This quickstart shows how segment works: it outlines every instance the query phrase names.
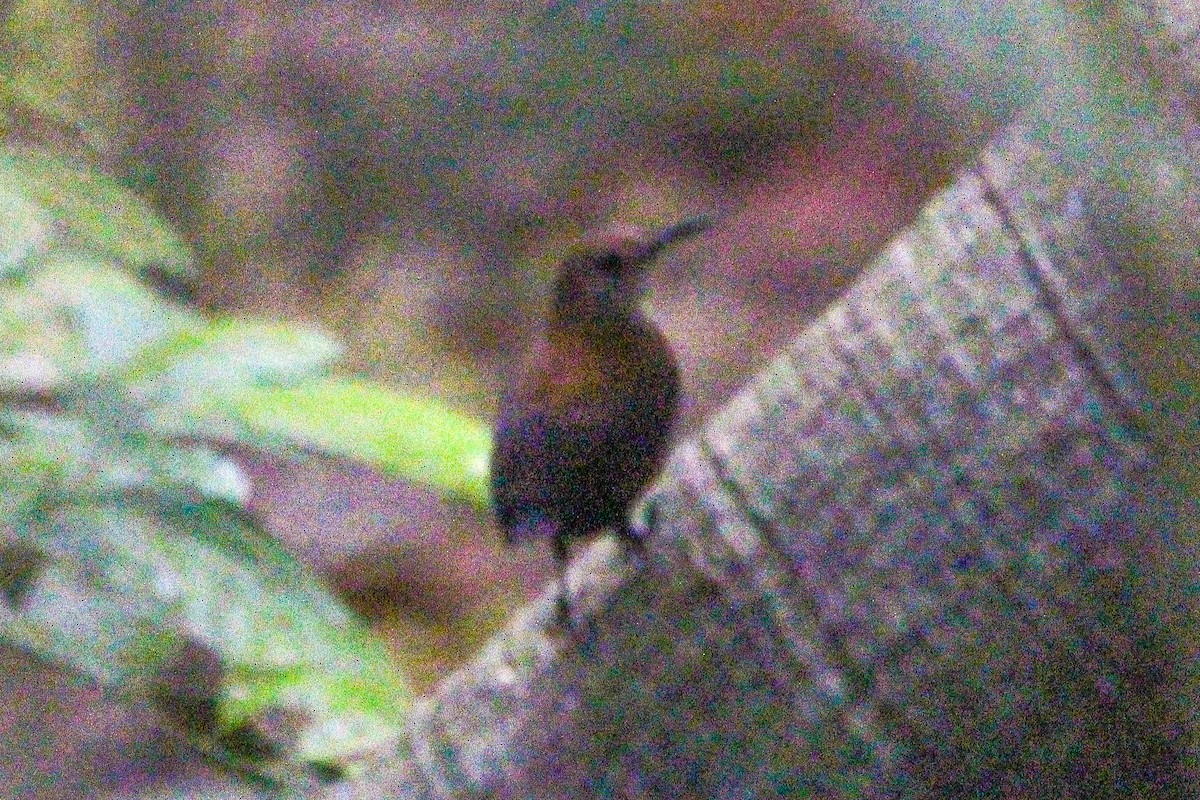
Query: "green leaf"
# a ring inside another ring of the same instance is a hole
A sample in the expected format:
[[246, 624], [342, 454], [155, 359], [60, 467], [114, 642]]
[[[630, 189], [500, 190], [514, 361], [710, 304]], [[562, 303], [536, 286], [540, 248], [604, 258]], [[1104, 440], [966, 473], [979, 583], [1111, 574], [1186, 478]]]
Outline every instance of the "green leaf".
[[406, 396], [365, 381], [334, 379], [285, 388], [252, 390], [241, 394], [225, 409], [211, 409], [237, 424], [238, 438], [249, 443], [269, 446], [292, 441], [329, 454], [366, 461], [391, 474], [434, 488], [482, 507], [488, 503], [487, 466], [491, 443], [489, 429], [482, 423], [433, 400]]
[[34, 203], [15, 193], [8, 187], [0, 187], [0, 279], [6, 279], [18, 274], [26, 261], [35, 253], [47, 249], [52, 231], [52, 221], [48, 214]]
[[[18, 497], [44, 502], [47, 497], [119, 497], [156, 494], [189, 504], [209, 500], [240, 507], [248, 501], [251, 489], [248, 477], [235, 461], [204, 446], [181, 447], [134, 431], [124, 431], [91, 415], [81, 416], [41, 412], [0, 412], [0, 458], [10, 469], [0, 473], [0, 493], [5, 500]], [[0, 509], [15, 514], [7, 504], [0, 500]]]
[[110, 262], [90, 256], [60, 250], [47, 258], [34, 274], [31, 289], [57, 310], [68, 310], [73, 325], [82, 337], [88, 355], [97, 371], [124, 364], [138, 351], [150, 343], [170, 335], [178, 335], [204, 325], [198, 314], [162, 298], [136, 279]]
[[145, 585], [146, 575], [134, 576], [134, 571], [145, 567], [132, 550], [143, 543], [138, 537], [105, 536], [104, 520], [97, 514], [77, 516], [66, 528], [54, 524], [39, 535], [21, 529], [22, 541], [47, 557], [46, 565], [18, 608], [0, 605], [0, 636], [32, 653], [72, 669], [118, 691], [138, 681], [147, 666], [130, 654], [142, 652], [141, 639], [145, 632], [140, 623], [157, 618], [161, 627], [171, 615], [171, 604], [158, 592], [134, 593], [121, 586], [107, 586], [108, 579], [120, 574], [128, 587]]
[[[309, 762], [345, 765], [358, 754], [375, 749], [400, 736], [400, 724], [407, 715], [412, 699], [409, 695], [398, 697], [379, 691], [380, 679], [369, 671], [359, 670], [357, 674], [335, 672], [336, 668], [285, 670], [269, 670], [243, 666], [231, 672], [228, 696], [220, 709], [227, 728], [233, 728], [269, 708], [302, 709], [311, 717], [297, 744], [295, 757]], [[343, 642], [343, 655], [360, 663], [378, 657], [375, 641], [363, 637], [359, 643]]]
[[35, 395], [59, 389], [69, 379], [86, 370], [87, 358], [83, 342], [71, 329], [69, 323], [39, 296], [29, 290], [28, 286], [0, 285], [0, 391]]
[[[3, 412], [0, 416], [0, 458], [7, 467], [0, 472], [0, 495], [6, 500], [18, 497], [35, 499], [60, 486], [86, 481], [91, 474], [96, 452], [95, 442], [87, 435], [89, 428], [83, 421], [62, 414]], [[5, 521], [11, 520], [18, 510], [4, 503]]]
[[174, 231], [160, 220], [148, 204], [112, 179], [62, 157], [31, 149], [22, 151], [0, 146], [0, 186], [10, 187], [13, 192], [47, 210], [60, 222], [81, 247], [106, 253], [138, 269], [154, 267], [175, 278], [184, 279], [194, 277], [191, 252]]
[[[198, 641], [219, 655], [221, 684], [217, 699], [222, 729], [228, 731], [255, 714], [279, 707], [302, 710], [307, 721], [297, 751], [285, 756], [338, 764], [398, 733], [413, 697], [382, 646], [299, 563], [239, 519], [214, 509], [163, 516], [156, 508], [129, 502], [121, 506], [69, 505], [50, 511], [48, 520], [28, 526], [25, 541], [49, 559], [18, 610], [0, 603], [0, 637], [87, 675], [130, 701], [156, 700], [157, 676], [175, 641]], [[257, 560], [258, 547], [244, 547], [247, 541], [261, 543], [270, 556]]]
[[148, 406], [155, 429], [173, 433], [219, 436], [219, 431], [197, 424], [197, 420], [209, 422], [235, 398], [251, 388], [289, 384], [324, 373], [340, 354], [341, 346], [319, 330], [293, 325], [223, 319], [200, 329], [184, 330], [141, 351], [119, 378], [129, 385], [131, 393]]
[[129, 360], [136, 351], [158, 338], [204, 324], [197, 314], [162, 299], [109, 260], [58, 249], [29, 265], [25, 280], [0, 285], [0, 387], [30, 391], [47, 391], [75, 379], [96, 376]]
[[[53, 98], [46, 84], [19, 67], [14, 70], [13, 64], [5, 64], [3, 68], [9, 75], [0, 75], [0, 140], [7, 142], [25, 142], [52, 149], [58, 152], [76, 152], [97, 156], [105, 150], [103, 135], [79, 120], [79, 115], [70, 104]], [[20, 73], [9, 77], [14, 71]]]
[[[387, 468], [424, 471], [449, 486], [465, 483], [434, 470], [432, 444], [448, 454], [474, 423], [431, 405], [418, 420], [419, 403], [402, 414], [371, 386], [356, 393], [325, 377], [341, 347], [322, 332], [300, 326], [227, 320], [212, 322], [148, 289], [126, 267], [189, 278], [190, 252], [142, 201], [115, 182], [69, 160], [29, 149], [0, 148], [0, 386], [15, 406], [0, 410], [0, 638], [91, 678], [128, 703], [155, 703], [170, 719], [170, 673], [191, 677], [181, 659], [193, 652], [208, 654], [215, 695], [174, 698], [220, 729], [190, 730], [193, 736], [209, 735], [212, 753], [237, 758], [236, 737], [253, 722], [297, 712], [299, 739], [270, 758], [350, 767], [356, 754], [396, 736], [413, 698], [383, 645], [246, 511], [249, 481], [235, 460], [189, 438], [329, 446], [329, 452], [374, 453]], [[369, 427], [422, 422], [426, 441], [411, 455], [400, 456]], [[288, 390], [315, 403], [347, 403], [344, 409], [326, 407], [306, 425], [295, 409], [262, 419]], [[272, 774], [271, 765], [243, 764], [261, 775]]]

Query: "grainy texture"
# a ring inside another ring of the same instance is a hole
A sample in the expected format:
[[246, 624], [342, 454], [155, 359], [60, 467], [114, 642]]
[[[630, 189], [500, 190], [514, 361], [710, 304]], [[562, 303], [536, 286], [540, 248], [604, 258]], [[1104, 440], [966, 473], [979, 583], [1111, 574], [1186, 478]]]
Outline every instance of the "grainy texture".
[[448, 681], [413, 722], [412, 756], [337, 794], [346, 797], [906, 797], [1190, 797], [1198, 792], [1186, 770], [1184, 720], [1175, 705], [1187, 670], [1165, 619], [1194, 601], [1181, 593], [1143, 597], [1144, 571], [1172, 550], [1170, 496], [1157, 486], [1154, 410], [1131, 377], [1120, 345], [1131, 302], [1110, 242], [1088, 131], [1078, 130], [1070, 150], [1055, 146], [1069, 124], [1016, 126], [936, 200], [839, 301], [692, 441], [677, 448], [649, 505], [656, 529], [647, 566], [625, 571], [611, 541], [590, 550], [573, 574], [593, 619], [589, 646], [560, 645], [541, 633], [549, 607], [533, 607], [471, 665]]
[[1200, 7], [1188, 0], [1140, 0], [1123, 4], [1127, 17], [1133, 24], [1133, 30], [1141, 34], [1139, 45], [1148, 49], [1155, 66], [1160, 73], [1178, 81], [1176, 88], [1191, 99], [1194, 104], [1200, 104]]
[[617, 581], [582, 600], [596, 610], [590, 647], [559, 650], [539, 633], [536, 609], [441, 689], [414, 723], [414, 754], [376, 797], [786, 797], [810, 792], [820, 797], [1186, 797], [1169, 709], [1159, 690], [1174, 669], [1164, 633], [1134, 611], [1128, 599], [1136, 568], [1161, 541], [1136, 523], [1150, 463], [1140, 424], [1141, 403], [1106, 330], [1123, 310], [1120, 288], [1089, 221], [1087, 179], [1039, 147], [1031, 130], [1018, 128], [945, 191], [860, 281], [693, 441], [678, 448], [651, 503], [657, 525], [650, 564], [622, 580], [611, 543], [592, 552], [589, 571]]

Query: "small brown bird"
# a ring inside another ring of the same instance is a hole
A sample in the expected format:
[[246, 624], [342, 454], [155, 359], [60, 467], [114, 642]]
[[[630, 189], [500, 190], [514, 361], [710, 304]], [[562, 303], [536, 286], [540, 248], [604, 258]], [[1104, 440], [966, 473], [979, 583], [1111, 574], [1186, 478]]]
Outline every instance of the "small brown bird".
[[[666, 451], [678, 399], [679, 381], [676, 361], [660, 331], [638, 310], [645, 268], [668, 243], [708, 230], [712, 219], [703, 215], [672, 226], [649, 238], [614, 238], [573, 252], [561, 263], [548, 322], [528, 351], [512, 386], [502, 401], [495, 432], [491, 469], [492, 504], [509, 543], [550, 537], [560, 569], [566, 566], [570, 541], [612, 527], [626, 543], [641, 544], [627, 523], [629, 507], [658, 471]], [[559, 597], [559, 615], [566, 628], [573, 627], [564, 589]]]

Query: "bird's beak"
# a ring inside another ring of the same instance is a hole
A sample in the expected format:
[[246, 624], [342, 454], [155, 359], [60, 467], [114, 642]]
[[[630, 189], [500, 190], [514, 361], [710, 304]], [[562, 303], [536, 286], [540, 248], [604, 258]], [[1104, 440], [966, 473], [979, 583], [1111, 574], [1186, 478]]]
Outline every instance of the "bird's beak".
[[655, 238], [646, 245], [645, 250], [634, 259], [635, 263], [643, 263], [654, 257], [666, 246], [676, 241], [694, 236], [707, 231], [713, 227], [714, 219], [711, 214], [701, 214], [687, 219], [663, 229]]
[[710, 230], [715, 222], [711, 214], [702, 214], [684, 220], [664, 229], [657, 238], [659, 245], [664, 246], [672, 242], [683, 238], [687, 238]]

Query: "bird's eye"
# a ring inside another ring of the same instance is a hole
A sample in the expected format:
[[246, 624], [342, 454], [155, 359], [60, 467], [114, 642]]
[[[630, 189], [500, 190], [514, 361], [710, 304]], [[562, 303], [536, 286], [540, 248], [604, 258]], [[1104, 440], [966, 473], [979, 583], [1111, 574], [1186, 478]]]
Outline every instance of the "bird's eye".
[[598, 269], [611, 274], [615, 274], [620, 271], [622, 264], [622, 260], [616, 252], [612, 251], [607, 251], [597, 255], [595, 264]]

